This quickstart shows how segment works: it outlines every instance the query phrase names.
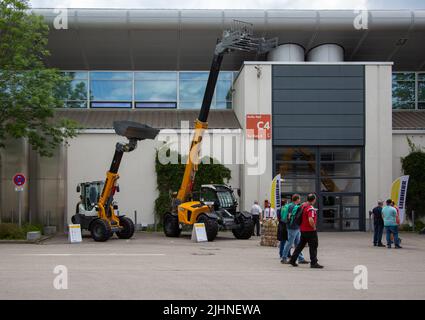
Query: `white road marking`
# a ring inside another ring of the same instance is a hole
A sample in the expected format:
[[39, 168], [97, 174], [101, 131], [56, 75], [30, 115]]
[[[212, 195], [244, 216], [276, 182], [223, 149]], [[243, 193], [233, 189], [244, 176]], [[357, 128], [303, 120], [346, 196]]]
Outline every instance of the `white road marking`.
[[127, 254], [123, 253], [104, 253], [106, 254], [100, 253], [50, 253], [40, 253], [36, 254], [16, 254], [14, 255], [21, 256], [165, 256], [165, 254], [145, 253], [131, 253]]

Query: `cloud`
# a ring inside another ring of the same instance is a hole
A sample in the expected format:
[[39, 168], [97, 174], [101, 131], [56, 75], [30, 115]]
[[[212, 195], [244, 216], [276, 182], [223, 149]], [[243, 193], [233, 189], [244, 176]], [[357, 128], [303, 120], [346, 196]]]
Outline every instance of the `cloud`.
[[104, 0], [31, 0], [32, 7], [37, 8], [67, 7], [68, 8], [158, 8], [181, 9], [350, 9], [367, 6], [368, 0], [231, 0], [218, 0], [212, 1], [206, 0], [182, 0], [178, 1], [168, 0]]

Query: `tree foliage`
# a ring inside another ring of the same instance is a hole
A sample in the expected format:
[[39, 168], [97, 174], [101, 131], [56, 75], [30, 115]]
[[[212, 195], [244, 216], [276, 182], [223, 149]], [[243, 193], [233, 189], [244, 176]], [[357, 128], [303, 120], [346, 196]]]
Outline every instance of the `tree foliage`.
[[54, 112], [55, 108], [63, 105], [63, 97], [58, 92], [57, 88], [69, 86], [69, 78], [63, 75], [56, 69], [46, 68], [44, 62], [49, 54], [47, 48], [48, 27], [41, 17], [29, 12], [29, 7], [26, 0], [1, 0], [0, 5], [0, 147], [4, 147], [4, 141], [9, 138], [27, 138], [32, 147], [44, 156], [51, 156], [54, 149], [62, 143], [75, 136], [76, 124], [68, 119], [54, 119]]
[[406, 157], [402, 158], [402, 167], [404, 174], [409, 175], [409, 181], [406, 204], [408, 209], [408, 213], [411, 214], [411, 211], [414, 210], [416, 216], [425, 216], [424, 206], [423, 202], [425, 198], [425, 153], [423, 149], [417, 146], [408, 138], [408, 142], [410, 149], [410, 153]]
[[[159, 192], [158, 198], [155, 201], [155, 212], [160, 221], [162, 221], [162, 215], [171, 209], [171, 198], [172, 192], [176, 192], [179, 190], [182, 180], [185, 168], [185, 161], [182, 162], [182, 156], [172, 151], [168, 150], [167, 152], [169, 157], [178, 159], [178, 164], [161, 164], [158, 158], [158, 154], [156, 157], [156, 163], [155, 167], [157, 176], [157, 188]], [[231, 170], [209, 157], [201, 159], [201, 163], [199, 164], [193, 189], [194, 192], [199, 191], [202, 184], [211, 184], [209, 183], [222, 184], [227, 183], [231, 178]], [[175, 153], [174, 157], [170, 153]]]

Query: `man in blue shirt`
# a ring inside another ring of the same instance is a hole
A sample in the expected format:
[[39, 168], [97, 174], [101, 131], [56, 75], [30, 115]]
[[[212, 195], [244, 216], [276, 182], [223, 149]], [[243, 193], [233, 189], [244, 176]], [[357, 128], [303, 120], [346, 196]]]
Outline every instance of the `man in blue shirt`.
[[402, 248], [400, 245], [398, 235], [398, 226], [396, 216], [397, 218], [397, 212], [395, 208], [391, 206], [393, 200], [389, 199], [386, 201], [386, 205], [382, 210], [382, 217], [384, 221], [384, 225], [386, 230], [386, 233], [387, 247], [390, 248], [392, 243], [391, 240], [391, 234], [393, 234], [394, 240], [395, 248]]
[[374, 208], [373, 209], [370, 213], [371, 217], [373, 215], [374, 228], [374, 232], [373, 239], [374, 246], [382, 247], [386, 247], [382, 244], [382, 239], [384, 227], [384, 222], [382, 217], [383, 201], [379, 200], [378, 202], [378, 206]]

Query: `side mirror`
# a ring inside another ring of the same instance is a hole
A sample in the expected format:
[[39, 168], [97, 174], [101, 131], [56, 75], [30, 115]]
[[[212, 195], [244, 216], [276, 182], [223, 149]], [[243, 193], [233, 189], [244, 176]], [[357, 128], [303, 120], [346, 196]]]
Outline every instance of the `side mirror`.
[[81, 188], [79, 184], [76, 189], [76, 192], [79, 193], [81, 192]]
[[238, 197], [242, 196], [241, 195], [241, 190], [239, 187], [237, 190]]

